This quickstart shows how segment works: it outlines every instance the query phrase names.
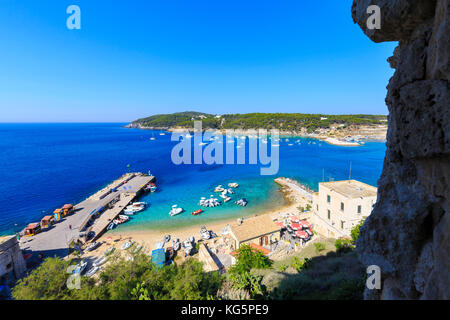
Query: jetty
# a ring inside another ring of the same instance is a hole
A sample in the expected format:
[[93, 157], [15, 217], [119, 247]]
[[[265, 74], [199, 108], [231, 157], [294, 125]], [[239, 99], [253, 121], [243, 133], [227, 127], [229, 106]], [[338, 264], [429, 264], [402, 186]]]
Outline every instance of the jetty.
[[127, 173], [104, 188], [83, 201], [75, 205], [72, 214], [67, 216], [47, 229], [31, 237], [22, 237], [20, 240], [20, 246], [22, 250], [30, 251], [32, 253], [37, 252], [43, 256], [54, 256], [65, 257], [69, 252], [69, 246], [74, 241], [86, 241], [85, 235], [91, 232], [94, 236], [88, 240], [93, 241], [106, 231], [108, 224], [118, 216], [125, 208], [128, 205], [142, 194], [144, 187], [155, 180], [155, 176], [138, 173]]

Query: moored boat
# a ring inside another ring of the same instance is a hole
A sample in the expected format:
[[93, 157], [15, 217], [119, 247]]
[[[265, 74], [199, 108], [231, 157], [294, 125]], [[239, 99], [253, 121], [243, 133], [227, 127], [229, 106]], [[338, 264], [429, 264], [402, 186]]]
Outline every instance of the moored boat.
[[199, 209], [194, 211], [190, 214], [192, 214], [194, 216], [198, 215], [204, 211], [201, 209]]

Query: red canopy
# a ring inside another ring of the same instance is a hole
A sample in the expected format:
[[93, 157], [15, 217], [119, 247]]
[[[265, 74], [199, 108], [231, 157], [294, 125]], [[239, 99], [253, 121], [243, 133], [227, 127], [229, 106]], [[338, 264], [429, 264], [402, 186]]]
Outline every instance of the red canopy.
[[299, 222], [302, 227], [305, 228], [311, 228], [311, 224], [307, 221], [305, 220], [303, 220]]
[[283, 222], [275, 222], [276, 225], [281, 228], [285, 228], [285, 226]]
[[304, 239], [309, 237], [308, 234], [304, 231], [296, 231], [296, 233], [295, 233], [297, 237]]
[[301, 225], [298, 223], [293, 223], [289, 226], [293, 229], [296, 230], [300, 230], [302, 229], [302, 225]]
[[295, 216], [292, 216], [290, 217], [292, 222], [298, 222], [299, 220], [299, 218]]

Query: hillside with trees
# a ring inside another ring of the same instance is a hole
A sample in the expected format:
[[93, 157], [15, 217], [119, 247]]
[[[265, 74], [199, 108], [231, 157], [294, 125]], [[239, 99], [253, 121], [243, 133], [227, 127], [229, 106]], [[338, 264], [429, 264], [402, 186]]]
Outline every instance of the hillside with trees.
[[314, 114], [288, 113], [261, 113], [233, 114], [215, 115], [197, 112], [182, 112], [178, 113], [154, 115], [149, 117], [135, 120], [126, 127], [137, 128], [160, 129], [187, 128], [193, 128], [195, 120], [202, 120], [202, 129], [240, 129], [244, 130], [249, 129], [278, 129], [282, 131], [300, 132], [303, 129], [312, 132], [318, 129], [328, 129], [333, 126], [339, 126], [345, 128], [351, 126], [359, 126], [364, 125], [369, 126], [382, 125], [386, 124], [387, 117], [383, 115], [336, 115]]

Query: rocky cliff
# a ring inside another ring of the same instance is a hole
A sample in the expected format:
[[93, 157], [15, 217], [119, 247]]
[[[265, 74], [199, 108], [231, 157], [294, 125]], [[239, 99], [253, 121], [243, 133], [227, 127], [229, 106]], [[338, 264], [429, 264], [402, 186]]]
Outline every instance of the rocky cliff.
[[[357, 245], [360, 260], [366, 265], [378, 265], [382, 272], [382, 290], [365, 290], [366, 299], [450, 299], [450, 216], [449, 212], [450, 152], [449, 136], [450, 132], [449, 114], [450, 100], [450, 0], [353, 0], [352, 13], [354, 21], [359, 24], [366, 35], [375, 42], [398, 41], [399, 45], [388, 62], [396, 71], [389, 83], [386, 101], [389, 111], [386, 158], [379, 184], [378, 200], [371, 215], [363, 226]], [[368, 30], [367, 23], [369, 5], [378, 5], [381, 9], [381, 30]]]

